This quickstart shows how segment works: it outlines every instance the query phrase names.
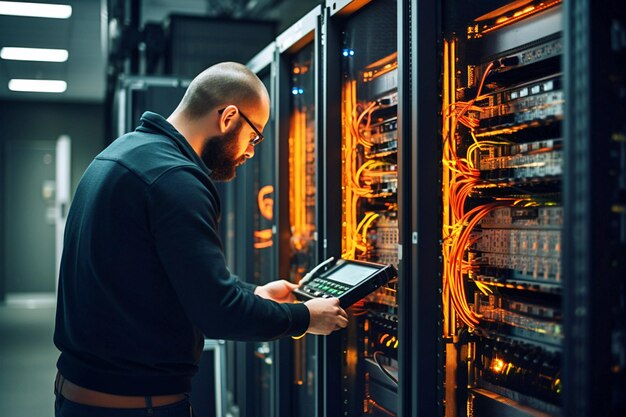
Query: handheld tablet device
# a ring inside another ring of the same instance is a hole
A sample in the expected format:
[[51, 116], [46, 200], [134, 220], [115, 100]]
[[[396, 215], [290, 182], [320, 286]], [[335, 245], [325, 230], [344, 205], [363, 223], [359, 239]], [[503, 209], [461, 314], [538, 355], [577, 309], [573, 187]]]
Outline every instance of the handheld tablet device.
[[318, 297], [326, 298], [335, 297], [339, 299], [342, 308], [346, 308], [373, 292], [398, 274], [393, 265], [384, 265], [368, 262], [340, 259], [334, 262], [332, 258], [319, 265], [303, 278], [298, 289], [293, 292], [299, 300], [304, 301]]

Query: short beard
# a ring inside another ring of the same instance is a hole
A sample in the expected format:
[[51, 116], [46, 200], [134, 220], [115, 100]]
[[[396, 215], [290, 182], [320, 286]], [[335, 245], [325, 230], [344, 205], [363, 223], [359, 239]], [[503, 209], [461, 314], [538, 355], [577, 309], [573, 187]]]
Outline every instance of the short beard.
[[206, 140], [200, 156], [202, 160], [208, 168], [212, 170], [211, 177], [214, 181], [223, 182], [229, 181], [235, 178], [237, 166], [245, 162], [246, 157], [243, 155], [237, 155], [238, 147], [237, 139], [242, 127], [241, 121], [232, 131], [220, 136], [215, 136], [211, 137]]

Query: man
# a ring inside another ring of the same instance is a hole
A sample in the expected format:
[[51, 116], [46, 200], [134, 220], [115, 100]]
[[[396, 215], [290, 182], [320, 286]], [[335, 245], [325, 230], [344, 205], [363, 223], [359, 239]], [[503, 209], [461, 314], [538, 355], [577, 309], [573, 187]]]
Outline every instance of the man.
[[122, 415], [189, 416], [192, 412], [186, 395], [202, 351], [204, 337], [237, 340], [265, 340], [311, 333], [324, 335], [347, 326], [347, 315], [339, 306], [337, 299], [319, 299], [300, 304], [292, 303], [294, 285], [283, 280], [257, 287], [239, 281], [231, 275], [225, 264], [221, 242], [217, 232], [221, 206], [212, 180], [226, 181], [235, 177], [235, 168], [254, 156], [254, 148], [262, 139], [262, 131], [269, 117], [269, 97], [263, 83], [244, 66], [234, 63], [222, 63], [209, 68], [193, 80], [180, 104], [167, 120], [157, 114], [146, 112], [136, 130], [119, 138], [96, 157], [81, 179], [68, 217], [61, 267], [54, 342], [61, 352], [57, 365], [59, 371], [55, 384], [57, 417]]

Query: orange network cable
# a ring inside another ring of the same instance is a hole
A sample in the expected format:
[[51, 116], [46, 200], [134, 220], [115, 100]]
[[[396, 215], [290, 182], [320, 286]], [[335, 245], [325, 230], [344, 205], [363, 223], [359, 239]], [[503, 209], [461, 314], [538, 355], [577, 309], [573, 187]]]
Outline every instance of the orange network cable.
[[[495, 64], [490, 63], [485, 70], [477, 91], [476, 97], [467, 102], [455, 102], [454, 99], [453, 81], [450, 85], [444, 82], [444, 89], [448, 89], [452, 88], [452, 91], [446, 91], [443, 96], [451, 102], [445, 102], [442, 110], [444, 122], [442, 129], [444, 140], [444, 155], [450, 150], [454, 163], [458, 163], [462, 160], [456, 156], [456, 143], [454, 140], [454, 135], [457, 123], [460, 123], [471, 129], [472, 138], [477, 142], [476, 138], [473, 132], [474, 129], [479, 126], [479, 119], [466, 115], [469, 110], [478, 112], [486, 110], [482, 107], [474, 106], [474, 103], [481, 98], [481, 93], [486, 79]], [[451, 68], [444, 72], [444, 77], [450, 77], [450, 74], [455, 74]], [[455, 48], [452, 41], [452, 45], [444, 48], [446, 50]], [[452, 59], [445, 59], [447, 64], [454, 66], [454, 63], [449, 63]], [[452, 162], [447, 161], [448, 165]], [[467, 163], [467, 159], [463, 162]]]
[[470, 240], [471, 232], [481, 219], [485, 217], [489, 212], [498, 207], [509, 205], [505, 202], [495, 202], [476, 207], [466, 213], [460, 221], [463, 226], [456, 238], [451, 242], [449, 250], [449, 257], [444, 268], [448, 269], [444, 275], [449, 280], [448, 284], [452, 290], [451, 293], [451, 300], [460, 319], [471, 327], [475, 327], [479, 323], [478, 318], [480, 316], [473, 312], [469, 307], [465, 290], [464, 274], [475, 268], [464, 260], [465, 254], [471, 244]]
[[354, 122], [352, 126], [354, 136], [357, 137], [358, 143], [369, 149], [372, 145], [360, 132], [359, 128], [365, 116], [367, 116], [367, 122], [365, 128], [362, 130], [368, 131], [371, 124], [371, 113], [376, 110], [380, 107], [375, 100], [367, 106], [357, 117], [356, 115], [357, 109], [355, 106], [353, 117]]
[[[359, 145], [367, 150], [374, 144], [369, 140], [369, 135], [372, 118], [372, 113], [383, 106], [377, 101], [364, 104], [363, 107], [357, 105], [356, 88], [356, 81], [349, 81], [343, 84], [342, 93], [342, 121], [343, 129], [342, 162], [343, 206], [344, 212], [343, 223], [342, 258], [355, 259], [357, 250], [363, 253], [367, 251], [367, 230], [378, 216], [368, 212], [359, 222], [358, 217], [359, 198], [372, 197], [371, 174], [374, 170], [382, 168], [390, 164], [379, 160], [359, 161]], [[385, 64], [385, 72], [397, 67], [397, 62]]]
[[369, 217], [364, 223], [361, 229], [361, 240], [364, 244], [366, 242], [367, 232], [369, 228], [373, 221], [377, 219], [380, 215], [376, 213], [375, 214]]
[[359, 232], [358, 219], [358, 201], [360, 197], [371, 195], [371, 187], [362, 186], [357, 176], [357, 147], [359, 143], [358, 136], [359, 135], [357, 121], [362, 120], [359, 116], [355, 117], [356, 113], [356, 82], [352, 81], [344, 84], [342, 92], [342, 114], [344, 130], [344, 142], [342, 148], [342, 168], [344, 219], [343, 218], [344, 235], [342, 241], [342, 258], [355, 259], [357, 249], [364, 253], [367, 249], [366, 245], [358, 238]]
[[[350, 307], [353, 316], [359, 316], [367, 314], [366, 301], [367, 300], [363, 299], [358, 301]], [[369, 322], [367, 320], [365, 323], [365, 327], [369, 326]], [[367, 331], [367, 327], [365, 330]]]
[[[476, 185], [480, 184], [480, 171], [476, 169], [472, 155], [478, 145], [464, 158], [458, 156], [456, 146], [456, 124], [461, 123], [469, 128], [475, 143], [478, 143], [472, 131], [478, 126], [479, 120], [466, 114], [470, 111], [481, 111], [482, 109], [473, 104], [479, 99], [485, 80], [494, 64], [489, 64], [483, 75], [475, 98], [466, 102], [455, 102], [455, 78], [456, 70], [455, 41], [444, 41], [444, 85], [442, 109], [443, 157], [443, 200], [444, 205], [443, 222], [443, 239], [442, 248], [444, 260], [443, 287], [444, 317], [447, 333], [455, 331], [454, 319], [457, 317], [471, 328], [479, 324], [479, 315], [472, 311], [468, 303], [465, 288], [465, 276], [477, 268], [466, 259], [466, 252], [475, 241], [472, 237], [472, 231], [479, 221], [495, 208], [510, 204], [510, 201], [501, 200], [478, 206], [466, 212], [466, 202]], [[478, 283], [478, 288], [485, 293], [486, 288]]]
[[[390, 164], [385, 162], [374, 160], [370, 160], [363, 163], [356, 172], [354, 179], [356, 184], [360, 184], [361, 180], [360, 179], [362, 174], [381, 167], [389, 166]], [[371, 187], [363, 187], [364, 193], [363, 195], [371, 194]], [[366, 180], [362, 181], [368, 185]]]

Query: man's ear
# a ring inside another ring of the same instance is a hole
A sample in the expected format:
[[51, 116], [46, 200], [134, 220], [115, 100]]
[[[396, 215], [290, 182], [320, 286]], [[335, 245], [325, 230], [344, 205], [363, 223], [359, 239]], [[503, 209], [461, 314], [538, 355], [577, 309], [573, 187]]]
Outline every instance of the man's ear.
[[228, 105], [220, 115], [219, 123], [220, 133], [224, 133], [228, 131], [233, 128], [234, 124], [234, 119], [238, 112], [238, 108], [234, 105]]

